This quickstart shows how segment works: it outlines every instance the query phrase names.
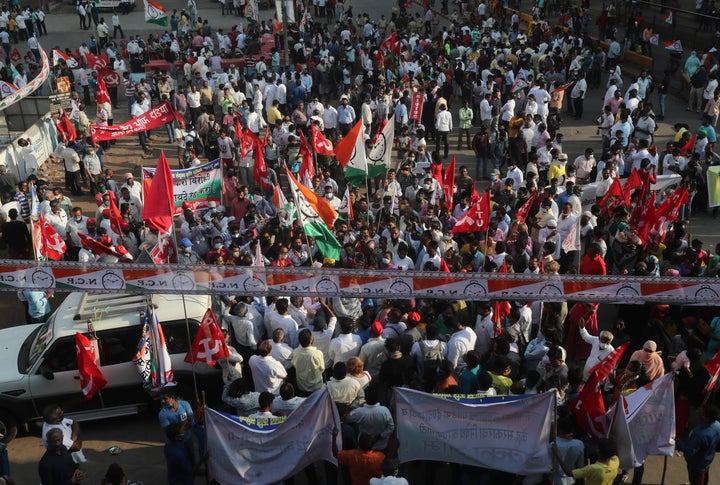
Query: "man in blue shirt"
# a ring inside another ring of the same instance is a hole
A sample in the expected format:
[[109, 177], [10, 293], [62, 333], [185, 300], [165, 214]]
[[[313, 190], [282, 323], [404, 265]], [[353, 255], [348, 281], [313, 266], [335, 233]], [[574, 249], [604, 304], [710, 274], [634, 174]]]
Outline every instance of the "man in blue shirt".
[[718, 420], [720, 417], [720, 409], [713, 405], [705, 405], [700, 409], [704, 422], [693, 429], [688, 440], [677, 440], [677, 449], [683, 452], [687, 465], [689, 480], [691, 485], [708, 485], [709, 481], [709, 472], [711, 464], [715, 456], [716, 449], [720, 440], [720, 424]]
[[22, 295], [26, 298], [28, 305], [28, 314], [30, 317], [30, 323], [42, 323], [48, 320], [51, 313], [51, 309], [48, 299], [53, 297], [53, 292], [24, 290]]

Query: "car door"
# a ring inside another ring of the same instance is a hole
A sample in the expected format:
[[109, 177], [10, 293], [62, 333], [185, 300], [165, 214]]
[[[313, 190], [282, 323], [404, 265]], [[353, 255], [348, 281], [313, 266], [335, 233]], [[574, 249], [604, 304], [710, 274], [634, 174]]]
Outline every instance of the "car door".
[[142, 381], [134, 361], [142, 331], [142, 326], [137, 325], [128, 327], [105, 330], [98, 332], [98, 353], [100, 360], [100, 368], [109, 383], [102, 391], [105, 408], [110, 408], [131, 405], [140, 405], [148, 403], [149, 395], [142, 385]]
[[80, 384], [80, 377], [78, 371], [75, 336], [68, 336], [56, 340], [44, 353], [29, 373], [29, 388], [39, 417], [44, 407], [52, 402], [60, 405], [67, 414], [103, 408], [101, 393], [96, 394], [93, 398], [87, 399], [83, 396]]

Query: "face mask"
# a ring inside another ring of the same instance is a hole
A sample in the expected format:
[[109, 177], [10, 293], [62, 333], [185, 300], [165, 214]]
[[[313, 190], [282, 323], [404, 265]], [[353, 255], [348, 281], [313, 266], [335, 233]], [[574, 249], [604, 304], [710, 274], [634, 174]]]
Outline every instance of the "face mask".
[[238, 257], [240, 256], [240, 252], [238, 251], [234, 252], [233, 253], [233, 257], [237, 258]]
[[493, 181], [497, 180], [497, 176], [492, 176], [491, 175], [490, 180]]
[[424, 184], [423, 186], [425, 190], [429, 190], [430, 189], [430, 185], [428, 184]]
[[75, 220], [77, 222], [82, 222], [82, 217], [76, 217]]
[[605, 343], [601, 343], [600, 342], [599, 347], [601, 350], [605, 350], [607, 349], [609, 345]]
[[238, 233], [234, 233], [232, 234], [233, 238], [236, 238], [240, 236], [239, 231]]
[[219, 250], [220, 249], [224, 246], [223, 245], [222, 243], [218, 243], [214, 245], [214, 248]]
[[326, 199], [331, 200], [333, 199], [333, 194], [331, 193], [326, 193], [325, 196]]
[[186, 247], [185, 249], [184, 247], [184, 252], [187, 254], [191, 254], [192, 248], [188, 247]]
[[390, 264], [390, 259], [386, 258], [383, 258], [382, 261], [385, 264]]
[[104, 203], [103, 201], [103, 205], [106, 207], [107, 207], [111, 204], [110, 203], [109, 201], [105, 201]]

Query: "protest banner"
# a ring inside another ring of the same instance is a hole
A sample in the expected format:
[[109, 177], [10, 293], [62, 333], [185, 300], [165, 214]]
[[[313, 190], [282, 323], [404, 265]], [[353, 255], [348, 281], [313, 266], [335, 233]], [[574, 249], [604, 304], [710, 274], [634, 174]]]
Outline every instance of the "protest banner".
[[[220, 206], [222, 193], [222, 180], [221, 159], [216, 159], [205, 164], [185, 169], [171, 170], [174, 187], [175, 200], [174, 205], [174, 216], [183, 214], [182, 202], [189, 202], [192, 210], [205, 209], [209, 207], [209, 203], [214, 201]], [[143, 179], [153, 179], [155, 168], [143, 168]]]
[[399, 458], [401, 463], [417, 460], [444, 461], [488, 468], [524, 475], [550, 472], [552, 465], [550, 441], [555, 405], [555, 393], [544, 393], [513, 401], [473, 405], [431, 395], [410, 389], [396, 388], [396, 424], [399, 443]]
[[[317, 461], [324, 460], [338, 464], [332, 453], [332, 430], [340, 425], [339, 415], [325, 387], [311, 395], [285, 419], [259, 419], [239, 418], [209, 409], [205, 413], [210, 476], [222, 485], [242, 485], [246, 484], [261, 485], [279, 482]], [[336, 440], [338, 447], [342, 447], [339, 434]]]
[[412, 102], [409, 117], [409, 119], [420, 122], [422, 117], [424, 97], [424, 93], [414, 93], [412, 98]]
[[169, 102], [165, 102], [152, 108], [142, 115], [134, 118], [126, 122], [119, 125], [106, 126], [90, 125], [91, 135], [93, 142], [105, 141], [112, 140], [127, 136], [144, 131], [151, 130], [170, 122], [175, 119], [174, 112]]

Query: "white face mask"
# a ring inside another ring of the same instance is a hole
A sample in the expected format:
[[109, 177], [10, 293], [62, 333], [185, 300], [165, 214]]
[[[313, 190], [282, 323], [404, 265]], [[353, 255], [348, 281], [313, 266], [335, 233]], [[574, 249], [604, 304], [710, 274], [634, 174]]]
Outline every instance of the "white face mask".
[[599, 343], [599, 348], [602, 350], [606, 350], [609, 346], [609, 344], [600, 342], [602, 343]]
[[326, 199], [331, 200], [333, 199], [333, 194], [331, 191], [330, 193], [326, 193], [325, 196]]

